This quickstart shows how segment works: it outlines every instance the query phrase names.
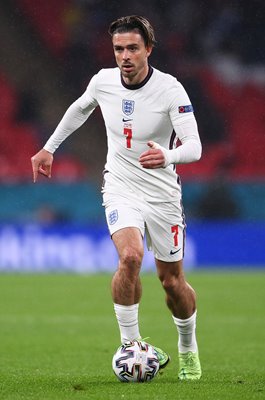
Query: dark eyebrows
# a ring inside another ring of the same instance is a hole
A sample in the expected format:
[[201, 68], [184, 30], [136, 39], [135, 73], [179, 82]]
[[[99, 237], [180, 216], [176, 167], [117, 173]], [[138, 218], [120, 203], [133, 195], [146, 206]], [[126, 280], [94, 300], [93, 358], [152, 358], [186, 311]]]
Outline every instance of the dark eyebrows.
[[139, 47], [139, 45], [135, 43], [136, 44], [131, 44], [126, 47], [129, 49], [134, 49]]
[[134, 49], [139, 47], [137, 43], [134, 43], [130, 44], [124, 47], [124, 46], [119, 45], [115, 45], [113, 46], [115, 50], [124, 50], [122, 49], [126, 48], [130, 50], [130, 49]]
[[119, 45], [115, 45], [113, 46], [115, 50], [123, 50], [124, 48], [124, 47]]

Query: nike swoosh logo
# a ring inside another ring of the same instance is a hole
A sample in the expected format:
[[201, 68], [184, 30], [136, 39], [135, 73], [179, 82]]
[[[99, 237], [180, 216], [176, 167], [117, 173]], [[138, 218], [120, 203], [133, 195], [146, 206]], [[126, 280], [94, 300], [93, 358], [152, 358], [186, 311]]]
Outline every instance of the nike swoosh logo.
[[133, 120], [131, 119], [127, 119], [123, 118], [122, 121], [124, 122], [128, 122]]
[[174, 255], [175, 254], [181, 250], [181, 248], [175, 251], [170, 250], [172, 251], [170, 251], [170, 255]]

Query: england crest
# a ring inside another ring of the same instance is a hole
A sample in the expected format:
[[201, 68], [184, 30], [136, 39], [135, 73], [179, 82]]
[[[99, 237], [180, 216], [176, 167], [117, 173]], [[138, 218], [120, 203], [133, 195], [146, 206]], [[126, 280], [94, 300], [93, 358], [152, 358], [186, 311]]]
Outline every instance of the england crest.
[[135, 102], [133, 100], [129, 100], [123, 99], [122, 102], [122, 109], [123, 113], [127, 115], [131, 115], [134, 111], [134, 106]]
[[116, 223], [118, 219], [118, 210], [116, 209], [112, 211], [108, 214], [108, 216], [109, 224], [112, 225]]

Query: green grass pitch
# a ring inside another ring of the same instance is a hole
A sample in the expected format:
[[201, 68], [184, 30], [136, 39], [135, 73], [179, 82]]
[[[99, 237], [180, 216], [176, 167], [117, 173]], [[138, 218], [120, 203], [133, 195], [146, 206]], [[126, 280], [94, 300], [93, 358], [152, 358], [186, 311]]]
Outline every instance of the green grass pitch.
[[203, 378], [197, 382], [178, 382], [177, 377], [177, 335], [171, 316], [164, 303], [164, 293], [155, 275], [147, 274], [142, 276], [143, 286], [143, 295], [140, 311], [141, 335], [150, 337], [149, 341], [169, 352], [172, 360], [164, 372], [149, 383], [135, 384], [119, 383], [113, 373], [111, 367], [112, 356], [119, 344], [119, 336], [110, 294], [110, 275], [95, 275], [89, 276], [52, 274], [46, 275], [16, 275], [4, 274], [0, 275], [0, 400], [16, 400], [31, 399], [38, 400], [85, 399], [120, 400], [135, 399], [224, 400], [265, 399], [265, 272], [215, 272], [192, 272], [187, 275], [188, 280], [196, 289], [198, 297], [198, 311], [197, 334], [203, 371]]

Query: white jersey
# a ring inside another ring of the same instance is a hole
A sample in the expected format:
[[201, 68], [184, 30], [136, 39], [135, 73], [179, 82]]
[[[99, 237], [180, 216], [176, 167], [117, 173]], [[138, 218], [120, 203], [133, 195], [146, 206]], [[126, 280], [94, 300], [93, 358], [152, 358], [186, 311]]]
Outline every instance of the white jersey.
[[[148, 76], [140, 85], [126, 85], [122, 79], [119, 68], [102, 69], [91, 80], [85, 92], [69, 109], [67, 119], [67, 112], [54, 133], [44, 147], [47, 151], [53, 152], [66, 137], [81, 125], [99, 104], [105, 122], [108, 144], [108, 152], [105, 167], [106, 190], [111, 191], [113, 187], [131, 191], [149, 201], [171, 201], [181, 196], [181, 191], [179, 179], [172, 164], [165, 168], [151, 169], [144, 169], [139, 162], [139, 156], [148, 149], [147, 142], [153, 140], [168, 150], [175, 147], [178, 138], [187, 146], [186, 151], [192, 150], [192, 146], [188, 147], [188, 142], [196, 145], [198, 150], [201, 146], [197, 127], [190, 100], [183, 86], [173, 77], [150, 67]], [[182, 156], [178, 155], [179, 162], [187, 162], [194, 161], [198, 158], [184, 152]], [[191, 131], [186, 131], [187, 125]]]

